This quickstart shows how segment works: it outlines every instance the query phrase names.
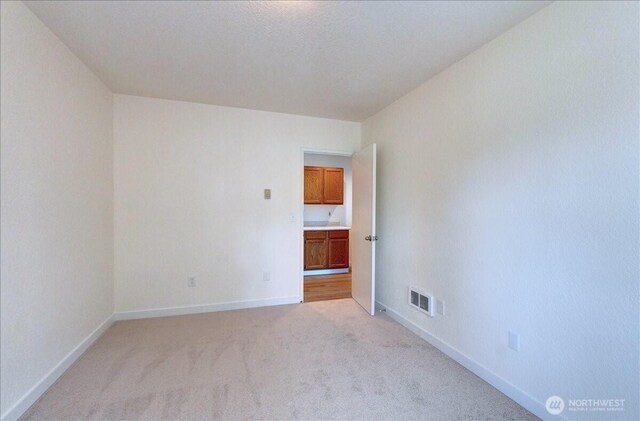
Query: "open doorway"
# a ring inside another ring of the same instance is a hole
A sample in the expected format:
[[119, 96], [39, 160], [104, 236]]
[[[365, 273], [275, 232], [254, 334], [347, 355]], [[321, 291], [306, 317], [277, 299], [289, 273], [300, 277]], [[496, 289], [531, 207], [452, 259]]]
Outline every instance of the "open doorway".
[[352, 161], [351, 154], [306, 151], [303, 155], [304, 188], [303, 193], [303, 295], [305, 302], [320, 301], [344, 298], [351, 298], [351, 270], [349, 233], [352, 221]]
[[376, 145], [374, 144], [354, 154], [344, 152], [309, 150], [302, 150], [303, 195], [302, 208], [302, 257], [301, 296], [305, 302], [353, 297], [372, 316], [375, 311], [375, 243], [377, 239], [375, 225]]

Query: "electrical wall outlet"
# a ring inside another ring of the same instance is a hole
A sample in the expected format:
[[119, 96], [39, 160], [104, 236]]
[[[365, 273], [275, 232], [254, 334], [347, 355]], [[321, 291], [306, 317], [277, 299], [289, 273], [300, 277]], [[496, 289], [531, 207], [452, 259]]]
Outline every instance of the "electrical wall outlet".
[[264, 189], [264, 199], [267, 200], [271, 199], [271, 189]]
[[437, 301], [436, 299], [436, 310], [438, 314], [444, 316], [445, 314], [445, 305], [444, 301], [438, 299]]
[[508, 333], [508, 347], [513, 350], [517, 352], [519, 352], [520, 348], [520, 335], [514, 332], [510, 331]]
[[195, 287], [196, 285], [196, 278], [194, 277], [189, 277], [187, 282], [187, 286], [190, 287]]
[[270, 273], [269, 271], [265, 271], [263, 274], [263, 281], [270, 281]]

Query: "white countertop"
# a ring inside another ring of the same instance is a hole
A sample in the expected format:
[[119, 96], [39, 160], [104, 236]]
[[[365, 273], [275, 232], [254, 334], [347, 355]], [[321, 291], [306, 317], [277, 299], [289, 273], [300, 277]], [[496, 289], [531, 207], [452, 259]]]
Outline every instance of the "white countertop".
[[350, 230], [351, 227], [342, 225], [332, 224], [309, 223], [305, 222], [303, 229], [305, 231], [316, 231], [339, 230]]
[[339, 230], [350, 230], [350, 227], [344, 226], [323, 226], [325, 227], [319, 226], [304, 226], [303, 229], [305, 231], [318, 231]]

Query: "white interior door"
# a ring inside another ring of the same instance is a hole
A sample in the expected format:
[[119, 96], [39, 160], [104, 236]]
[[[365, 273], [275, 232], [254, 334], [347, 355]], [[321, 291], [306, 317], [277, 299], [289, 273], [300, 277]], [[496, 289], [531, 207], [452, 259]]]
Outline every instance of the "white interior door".
[[376, 229], [376, 145], [374, 144], [354, 154], [352, 161], [352, 204], [353, 208], [352, 227], [350, 237], [352, 256], [352, 297], [371, 315], [375, 315], [375, 263]]

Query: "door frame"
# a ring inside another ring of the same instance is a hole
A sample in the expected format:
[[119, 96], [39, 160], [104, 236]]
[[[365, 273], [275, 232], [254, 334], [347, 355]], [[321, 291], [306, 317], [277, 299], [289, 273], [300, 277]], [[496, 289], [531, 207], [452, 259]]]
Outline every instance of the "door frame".
[[304, 158], [305, 154], [312, 154], [327, 155], [352, 157], [355, 151], [320, 149], [307, 147], [303, 147], [300, 149], [299, 180], [300, 185], [299, 189], [300, 195], [299, 222], [298, 227], [300, 254], [299, 268], [300, 284], [300, 303], [304, 302]]

